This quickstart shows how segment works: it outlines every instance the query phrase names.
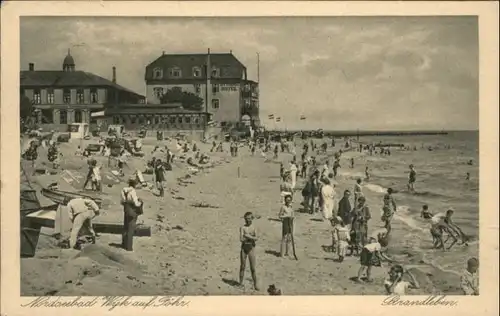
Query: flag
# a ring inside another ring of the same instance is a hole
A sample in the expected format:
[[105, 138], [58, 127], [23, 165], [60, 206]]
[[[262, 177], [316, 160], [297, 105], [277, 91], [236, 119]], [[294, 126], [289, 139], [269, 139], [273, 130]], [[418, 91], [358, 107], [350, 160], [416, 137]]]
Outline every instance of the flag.
[[274, 114], [270, 114], [269, 116], [268, 114], [268, 119], [274, 119]]
[[280, 116], [279, 118], [278, 116], [276, 119], [276, 122], [280, 122], [281, 120]]
[[301, 115], [300, 118], [300, 120], [304, 120], [307, 118], [303, 115]]

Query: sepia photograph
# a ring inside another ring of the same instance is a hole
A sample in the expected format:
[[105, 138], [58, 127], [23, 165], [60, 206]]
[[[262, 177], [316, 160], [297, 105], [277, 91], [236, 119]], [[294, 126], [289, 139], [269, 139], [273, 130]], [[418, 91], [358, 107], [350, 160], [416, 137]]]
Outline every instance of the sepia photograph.
[[479, 295], [479, 17], [475, 16], [175, 17], [24, 16], [20, 18], [20, 153], [20, 296], [270, 295]]

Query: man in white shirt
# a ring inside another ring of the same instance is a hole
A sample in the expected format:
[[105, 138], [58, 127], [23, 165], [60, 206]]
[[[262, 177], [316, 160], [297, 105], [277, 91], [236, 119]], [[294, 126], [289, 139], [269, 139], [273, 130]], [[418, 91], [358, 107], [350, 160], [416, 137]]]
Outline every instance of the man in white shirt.
[[95, 232], [92, 226], [92, 221], [95, 216], [99, 215], [99, 208], [97, 204], [91, 199], [79, 198], [69, 200], [68, 198], [66, 201], [70, 219], [73, 225], [72, 226], [70, 237], [70, 248], [75, 248], [80, 230], [86, 227], [91, 234], [95, 243]]

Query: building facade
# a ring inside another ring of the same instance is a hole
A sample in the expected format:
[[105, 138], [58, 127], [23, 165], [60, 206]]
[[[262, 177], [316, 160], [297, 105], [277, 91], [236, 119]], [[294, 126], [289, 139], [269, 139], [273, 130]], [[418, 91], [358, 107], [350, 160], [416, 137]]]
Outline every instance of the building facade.
[[160, 104], [167, 102], [164, 96], [169, 90], [177, 88], [195, 95], [202, 99], [204, 112], [211, 113], [215, 122], [223, 126], [240, 122], [244, 115], [250, 116], [254, 122], [258, 123], [259, 111], [259, 94], [258, 83], [247, 79], [247, 68], [231, 53], [209, 53], [205, 54], [163, 54], [145, 68], [146, 93], [147, 103]]
[[64, 59], [61, 70], [35, 70], [35, 65], [30, 62], [28, 71], [20, 71], [20, 90], [21, 98], [26, 97], [30, 100], [36, 110], [36, 121], [44, 129], [65, 132], [68, 128], [68, 124], [75, 123], [91, 123], [91, 113], [103, 110], [107, 104], [131, 103], [138, 104], [145, 102], [145, 97], [116, 83], [116, 68], [112, 67], [113, 78], [109, 80], [88, 72], [76, 70], [75, 62], [68, 49], [68, 54]]

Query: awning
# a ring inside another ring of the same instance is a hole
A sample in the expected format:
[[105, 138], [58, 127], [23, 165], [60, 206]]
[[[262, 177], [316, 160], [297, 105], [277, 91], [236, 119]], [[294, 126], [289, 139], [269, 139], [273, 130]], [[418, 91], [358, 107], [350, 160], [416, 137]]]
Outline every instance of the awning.
[[104, 117], [105, 115], [105, 111], [98, 111], [100, 112], [95, 112], [91, 113], [91, 117]]

